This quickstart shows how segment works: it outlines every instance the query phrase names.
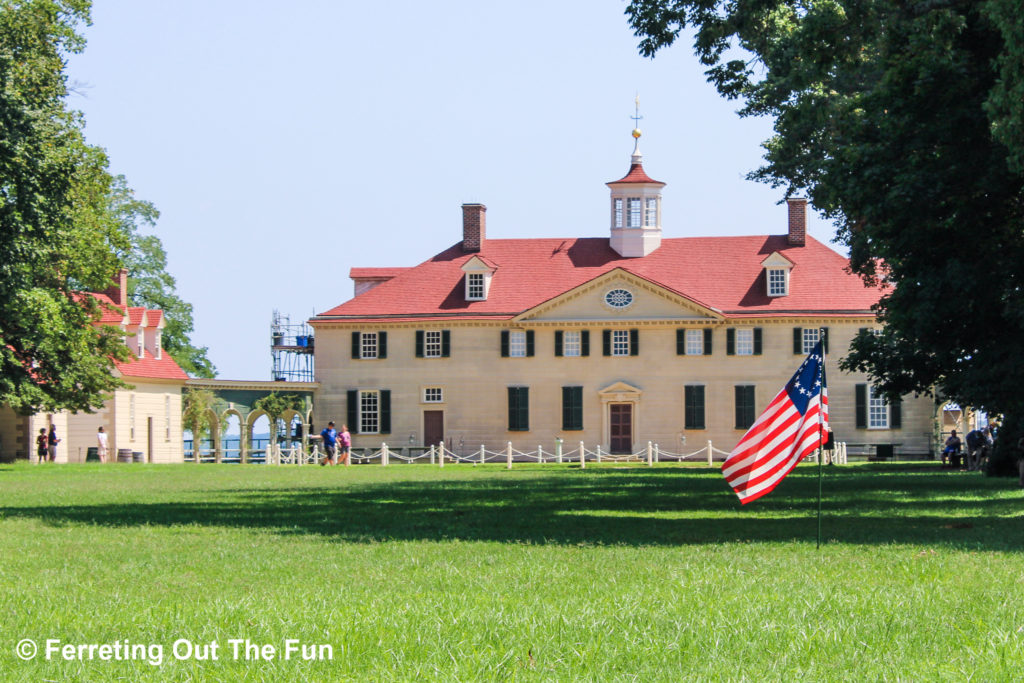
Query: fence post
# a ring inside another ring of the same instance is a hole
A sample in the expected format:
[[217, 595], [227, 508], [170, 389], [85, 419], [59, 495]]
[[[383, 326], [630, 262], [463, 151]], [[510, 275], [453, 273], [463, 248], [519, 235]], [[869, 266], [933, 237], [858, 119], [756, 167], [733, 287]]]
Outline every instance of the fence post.
[[556, 461], [558, 464], [562, 464], [562, 443], [561, 439], [556, 439]]
[[653, 450], [652, 441], [647, 441], [646, 453], [647, 463], [649, 467], [653, 466]]
[[654, 444], [654, 461], [656, 462], [660, 462], [660, 450], [658, 444]]
[[707, 463], [709, 467], [713, 467], [713, 450], [712, 441], [708, 439], [707, 444]]
[[581, 469], [585, 469], [585, 451], [584, 442], [580, 440], [579, 444], [580, 454], [580, 461]]
[[538, 457], [539, 463], [544, 463], [542, 446], [538, 444]]
[[430, 460], [430, 464], [432, 465], [436, 464], [435, 461], [436, 460], [434, 446], [432, 445], [431, 444], [429, 452]]
[[386, 442], [382, 443], [381, 454], [381, 462], [382, 466], [387, 466], [389, 463], [389, 451]]
[[599, 443], [596, 447], [596, 461], [599, 465], [601, 462], [601, 447]]
[[507, 469], [512, 469], [512, 459], [513, 455], [512, 450], [512, 443], [510, 440], [507, 444]]
[[445, 466], [444, 465], [445, 455], [445, 449], [443, 440], [438, 444], [439, 462], [441, 467]]
[[485, 461], [485, 453], [483, 447], [481, 447], [481, 450], [479, 458], [479, 463], [484, 465]]

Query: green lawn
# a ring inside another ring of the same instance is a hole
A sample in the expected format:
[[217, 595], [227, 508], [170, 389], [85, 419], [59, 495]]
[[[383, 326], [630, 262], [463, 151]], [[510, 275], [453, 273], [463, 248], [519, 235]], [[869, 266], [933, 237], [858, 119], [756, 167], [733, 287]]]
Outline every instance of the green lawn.
[[[518, 465], [511, 472], [498, 465], [321, 467], [88, 465], [38, 466], [0, 465], [0, 680], [345, 680], [378, 681], [578, 680], [601, 681], [764, 680], [1023, 680], [1024, 666], [1024, 495], [1013, 480], [947, 471], [925, 464], [874, 464], [826, 469], [822, 548], [815, 549], [817, 468], [801, 466], [774, 492], [742, 509], [716, 469], [678, 467]], [[159, 644], [164, 661], [81, 661], [45, 660], [46, 639], [68, 644]], [[331, 661], [282, 660], [286, 639], [333, 647]], [[218, 647], [216, 661], [175, 660], [171, 646], [179, 639]], [[274, 660], [234, 659], [232, 638], [276, 646]], [[28, 663], [15, 657], [15, 647], [24, 637], [37, 641], [40, 653]]]

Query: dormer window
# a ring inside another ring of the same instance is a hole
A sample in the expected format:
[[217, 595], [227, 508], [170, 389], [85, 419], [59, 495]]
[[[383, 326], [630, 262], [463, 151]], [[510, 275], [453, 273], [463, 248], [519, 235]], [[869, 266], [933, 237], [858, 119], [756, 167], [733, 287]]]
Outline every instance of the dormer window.
[[630, 197], [628, 200], [628, 208], [629, 228], [638, 228], [642, 227], [642, 222], [641, 199], [638, 197]]
[[646, 198], [645, 226], [649, 227], [658, 226], [657, 215], [657, 209], [658, 199], [653, 197]]
[[624, 225], [623, 198], [615, 198], [613, 201], [613, 225], [617, 228], [622, 228]]
[[782, 268], [767, 268], [768, 296], [775, 297], [788, 295], [787, 271]]
[[789, 295], [790, 281], [790, 275], [794, 264], [787, 258], [778, 252], [774, 252], [760, 263], [765, 270], [766, 292], [768, 297], [780, 297]]
[[479, 256], [473, 256], [461, 267], [464, 273], [465, 297], [466, 301], [482, 301], [487, 299], [488, 294], [493, 274], [496, 268], [491, 262]]
[[138, 349], [138, 358], [145, 358], [145, 352], [144, 333], [141, 329], [136, 332], [136, 341]]
[[156, 330], [154, 336], [154, 354], [157, 359], [161, 359], [162, 355], [162, 333], [160, 330]]

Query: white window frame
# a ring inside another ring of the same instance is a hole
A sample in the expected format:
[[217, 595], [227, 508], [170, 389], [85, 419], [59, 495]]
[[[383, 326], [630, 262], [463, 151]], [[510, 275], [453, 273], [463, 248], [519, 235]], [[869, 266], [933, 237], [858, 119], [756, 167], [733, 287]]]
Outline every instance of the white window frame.
[[565, 331], [563, 334], [563, 356], [570, 357], [577, 357], [581, 356], [582, 350], [582, 332], [577, 330], [575, 331]]
[[611, 356], [630, 356], [630, 330], [612, 330], [611, 341]]
[[644, 222], [645, 226], [652, 227], [657, 225], [657, 197], [647, 197], [645, 201], [645, 213]]
[[770, 267], [766, 269], [767, 285], [767, 296], [772, 297], [784, 296], [788, 295], [788, 270], [785, 268]]
[[467, 300], [485, 300], [486, 296], [486, 290], [485, 277], [483, 273], [476, 273], [472, 272], [466, 274], [466, 296]]
[[642, 202], [640, 197], [629, 197], [627, 200], [628, 228], [642, 228], [643, 212]]
[[154, 354], [157, 359], [162, 359], [162, 331], [159, 329], [155, 331], [154, 338]]
[[424, 387], [423, 390], [422, 403], [432, 403], [430, 404], [444, 403], [444, 392], [443, 387], [435, 386], [430, 387]]
[[818, 342], [820, 338], [820, 328], [814, 327], [806, 327], [802, 329], [802, 350], [805, 355], [810, 353]]
[[359, 432], [362, 434], [378, 434], [380, 425], [380, 390], [360, 390], [358, 394], [359, 404]]
[[624, 227], [624, 203], [622, 198], [613, 198], [613, 221], [614, 227], [619, 228]]
[[360, 339], [360, 359], [377, 359], [379, 356], [379, 340], [377, 332], [362, 332]]
[[740, 356], [750, 356], [754, 355], [754, 328], [736, 328], [735, 337], [735, 355]]
[[890, 429], [890, 414], [889, 405], [882, 396], [876, 395], [874, 387], [869, 384], [867, 386], [867, 423], [868, 429]]
[[526, 357], [527, 345], [527, 335], [525, 330], [511, 330], [509, 333], [509, 357], [515, 357], [517, 358]]
[[439, 330], [428, 330], [424, 332], [423, 354], [425, 358], [438, 358], [442, 357], [442, 332]]
[[144, 331], [140, 328], [136, 334], [136, 338], [138, 346], [138, 356], [140, 359], [145, 357], [144, 336]]
[[685, 330], [685, 355], [704, 355], [704, 330], [695, 328]]

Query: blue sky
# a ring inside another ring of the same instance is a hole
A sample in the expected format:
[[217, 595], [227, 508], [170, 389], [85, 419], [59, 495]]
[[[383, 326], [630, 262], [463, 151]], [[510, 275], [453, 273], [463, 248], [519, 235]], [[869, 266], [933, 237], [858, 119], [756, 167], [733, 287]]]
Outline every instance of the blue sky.
[[[736, 103], [721, 99], [707, 82], [687, 40], [651, 59], [640, 58], [620, 0], [496, 3], [450, 1], [369, 3], [313, 1], [280, 2], [96, 0], [85, 53], [71, 58], [68, 71], [76, 91], [69, 104], [85, 113], [87, 139], [109, 151], [112, 172], [124, 174], [139, 197], [153, 202], [163, 214], [157, 226], [180, 295], [194, 306], [196, 344], [206, 346], [223, 379], [270, 379], [269, 325], [275, 308], [299, 321], [352, 297], [351, 266], [413, 266], [461, 239], [461, 203], [487, 204], [487, 235], [496, 238], [604, 236], [608, 234], [608, 183], [628, 171], [634, 96], [640, 94], [645, 170], [664, 183], [663, 222], [665, 237], [785, 233], [787, 217], [781, 191], [743, 179], [758, 164], [771, 121], [739, 119]], [[832, 240], [832, 226], [812, 216], [809, 233], [823, 242]]]

